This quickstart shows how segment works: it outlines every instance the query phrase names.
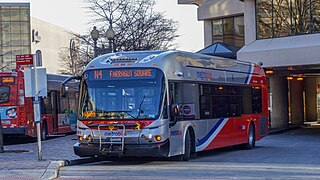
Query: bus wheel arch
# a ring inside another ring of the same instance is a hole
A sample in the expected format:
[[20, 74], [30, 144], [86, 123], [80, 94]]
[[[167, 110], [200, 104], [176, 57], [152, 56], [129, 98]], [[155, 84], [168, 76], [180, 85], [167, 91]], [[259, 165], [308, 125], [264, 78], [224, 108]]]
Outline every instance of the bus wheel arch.
[[184, 154], [182, 156], [182, 161], [188, 161], [193, 153], [195, 153], [195, 138], [194, 131], [192, 127], [188, 127], [185, 134], [185, 138], [184, 145], [185, 149], [184, 150]]
[[48, 133], [48, 129], [46, 119], [44, 119], [42, 123], [41, 132], [41, 140], [47, 140]]
[[255, 124], [254, 122], [250, 122], [248, 129], [247, 136], [248, 140], [247, 138], [247, 143], [245, 143], [243, 147], [245, 148], [243, 149], [251, 149], [255, 147], [256, 137], [256, 131]]

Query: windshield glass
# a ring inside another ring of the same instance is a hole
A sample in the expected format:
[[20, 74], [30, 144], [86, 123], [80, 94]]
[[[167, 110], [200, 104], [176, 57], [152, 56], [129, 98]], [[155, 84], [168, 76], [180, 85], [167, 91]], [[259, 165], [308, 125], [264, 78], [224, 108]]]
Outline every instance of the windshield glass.
[[8, 103], [9, 102], [10, 92], [10, 87], [8, 86], [0, 86], [0, 104], [4, 103]]
[[161, 101], [164, 89], [164, 81], [163, 74], [160, 70], [152, 69], [112, 70], [108, 69], [109, 70], [99, 70], [89, 71], [84, 74], [84, 79], [81, 84], [81, 90], [79, 118], [84, 119], [156, 119], [160, 113]]

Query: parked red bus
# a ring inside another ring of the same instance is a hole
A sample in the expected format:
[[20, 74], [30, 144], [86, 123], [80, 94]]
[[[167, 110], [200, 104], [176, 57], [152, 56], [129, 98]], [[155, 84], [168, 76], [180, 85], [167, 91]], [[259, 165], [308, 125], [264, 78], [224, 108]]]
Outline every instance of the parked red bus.
[[[24, 135], [32, 137], [36, 137], [36, 127], [34, 120], [33, 98], [29, 97], [25, 97], [24, 72], [20, 70], [16, 72], [0, 72], [0, 114], [2, 123], [3, 133], [5, 135]], [[43, 140], [49, 136], [64, 133], [74, 132], [76, 129], [76, 114], [78, 94], [79, 94], [76, 85], [72, 85], [71, 92], [65, 97], [61, 97], [59, 91], [61, 82], [65, 80], [69, 76], [61, 75], [47, 74], [47, 78], [48, 96], [46, 97], [40, 98], [41, 106], [41, 135]]]
[[165, 157], [178, 156], [187, 161], [192, 153], [229, 146], [240, 145], [248, 149], [255, 147], [255, 142], [268, 134], [268, 93], [265, 74], [262, 68], [256, 64], [230, 59], [180, 51], [147, 51], [145, 52], [119, 52], [103, 55], [91, 61], [84, 70], [81, 77], [73, 77], [81, 80], [80, 88], [77, 130], [78, 142], [74, 146], [75, 154], [82, 157], [89, 156], [158, 156]]

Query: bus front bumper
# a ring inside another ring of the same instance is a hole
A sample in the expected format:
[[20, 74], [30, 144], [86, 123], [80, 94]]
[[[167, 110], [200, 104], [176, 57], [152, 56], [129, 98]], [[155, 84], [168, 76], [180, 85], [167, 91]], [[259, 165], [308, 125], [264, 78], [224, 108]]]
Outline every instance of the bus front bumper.
[[22, 127], [24, 128], [2, 128], [2, 133], [5, 135], [25, 135], [26, 133], [26, 128]]
[[165, 142], [154, 144], [137, 144], [133, 145], [133, 144], [126, 144], [123, 152], [115, 151], [109, 151], [107, 152], [102, 150], [101, 152], [99, 149], [99, 144], [90, 144], [90, 145], [77, 142], [74, 146], [74, 150], [75, 154], [81, 157], [85, 157], [106, 156], [133, 156], [140, 157], [144, 156], [157, 157], [168, 157], [170, 145], [169, 144], [169, 140], [163, 141]]

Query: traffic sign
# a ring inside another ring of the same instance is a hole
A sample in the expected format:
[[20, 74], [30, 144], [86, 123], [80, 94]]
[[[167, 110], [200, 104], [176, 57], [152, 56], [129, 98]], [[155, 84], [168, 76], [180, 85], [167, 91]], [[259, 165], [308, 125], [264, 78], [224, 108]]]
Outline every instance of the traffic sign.
[[20, 55], [16, 55], [16, 67], [27, 65], [32, 65], [33, 63], [33, 55], [31, 54], [24, 54]]

